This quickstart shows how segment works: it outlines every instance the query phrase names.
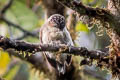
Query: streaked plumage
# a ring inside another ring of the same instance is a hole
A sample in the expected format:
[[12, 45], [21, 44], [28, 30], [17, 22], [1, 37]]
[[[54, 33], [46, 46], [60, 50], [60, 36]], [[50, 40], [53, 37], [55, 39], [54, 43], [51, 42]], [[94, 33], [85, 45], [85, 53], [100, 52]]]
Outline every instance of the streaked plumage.
[[[45, 23], [41, 28], [40, 31], [40, 42], [44, 44], [54, 44], [56, 45], [63, 44], [71, 46], [70, 45], [72, 46], [73, 44], [71, 37], [65, 25], [65, 20], [64, 16], [57, 14], [55, 14], [51, 16]], [[63, 54], [61, 54], [57, 57], [54, 53], [48, 52], [44, 52], [45, 56], [52, 67], [53, 67], [60, 73], [64, 74], [66, 70], [67, 66], [69, 66], [71, 61], [71, 55]]]

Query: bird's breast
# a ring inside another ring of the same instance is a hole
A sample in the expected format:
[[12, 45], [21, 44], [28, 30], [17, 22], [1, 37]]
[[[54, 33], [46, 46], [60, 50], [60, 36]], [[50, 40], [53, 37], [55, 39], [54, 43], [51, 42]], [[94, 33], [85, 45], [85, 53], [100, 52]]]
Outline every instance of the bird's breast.
[[55, 41], [59, 43], [61, 43], [62, 39], [64, 38], [64, 34], [63, 31], [61, 31], [57, 29], [56, 29], [52, 28], [54, 29], [49, 29], [43, 32], [43, 43], [46, 43], [44, 44], [48, 43], [55, 42]]

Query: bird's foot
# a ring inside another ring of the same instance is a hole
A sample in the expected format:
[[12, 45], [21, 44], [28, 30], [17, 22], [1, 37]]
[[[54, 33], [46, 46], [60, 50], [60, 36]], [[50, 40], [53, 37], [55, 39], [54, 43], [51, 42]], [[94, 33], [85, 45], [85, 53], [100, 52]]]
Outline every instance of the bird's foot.
[[69, 49], [67, 48], [69, 47], [64, 44], [59, 45], [61, 46], [59, 50], [59, 51], [56, 52], [56, 55], [60, 54], [66, 51], [66, 49]]

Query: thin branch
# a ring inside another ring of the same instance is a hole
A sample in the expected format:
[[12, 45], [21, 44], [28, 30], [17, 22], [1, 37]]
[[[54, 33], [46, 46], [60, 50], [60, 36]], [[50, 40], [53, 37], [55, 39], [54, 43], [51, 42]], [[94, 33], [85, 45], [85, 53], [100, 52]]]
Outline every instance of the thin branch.
[[3, 15], [11, 6], [13, 2], [13, 0], [9, 0], [7, 4], [1, 9], [0, 14]]
[[8, 20], [4, 17], [2, 17], [1, 20], [2, 20], [9, 25], [13, 26], [13, 27], [18, 29], [22, 31], [24, 34], [29, 35], [33, 37], [39, 38], [39, 36], [32, 32], [30, 32], [24, 29], [19, 25], [15, 24], [12, 22]]
[[94, 50], [90, 51], [83, 47], [66, 46], [64, 45], [58, 45], [44, 44], [34, 44], [22, 41], [9, 39], [10, 38], [6, 38], [2, 36], [0, 36], [0, 47], [4, 49], [5, 50], [10, 48], [14, 49], [18, 51], [22, 51], [34, 53], [34, 52], [47, 51], [57, 52], [61, 50], [62, 48], [62, 51], [60, 52], [68, 54], [79, 55], [84, 57], [88, 57], [94, 59], [101, 59], [101, 57], [103, 57], [107, 56], [107, 54], [101, 51], [97, 50], [93, 51]]

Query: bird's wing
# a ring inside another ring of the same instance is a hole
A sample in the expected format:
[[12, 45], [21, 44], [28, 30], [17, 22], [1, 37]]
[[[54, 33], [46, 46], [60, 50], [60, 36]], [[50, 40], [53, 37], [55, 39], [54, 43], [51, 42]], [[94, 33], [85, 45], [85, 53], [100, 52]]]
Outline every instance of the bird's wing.
[[64, 29], [65, 36], [68, 42], [67, 41], [67, 45], [72, 46], [74, 46], [72, 39], [69, 32], [68, 31], [66, 27]]
[[[72, 39], [69, 32], [68, 31], [66, 27], [64, 29], [65, 39], [67, 39], [66, 42], [67, 40], [67, 45], [70, 46], [74, 46]], [[67, 55], [67, 60], [66, 58], [67, 65], [70, 65], [72, 60], [72, 56], [71, 55]]]

